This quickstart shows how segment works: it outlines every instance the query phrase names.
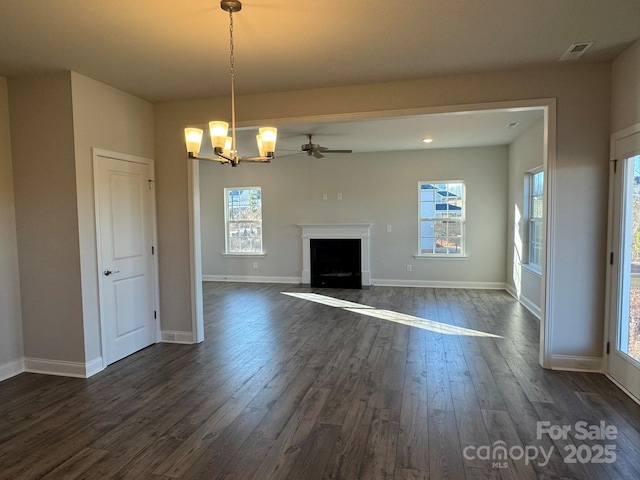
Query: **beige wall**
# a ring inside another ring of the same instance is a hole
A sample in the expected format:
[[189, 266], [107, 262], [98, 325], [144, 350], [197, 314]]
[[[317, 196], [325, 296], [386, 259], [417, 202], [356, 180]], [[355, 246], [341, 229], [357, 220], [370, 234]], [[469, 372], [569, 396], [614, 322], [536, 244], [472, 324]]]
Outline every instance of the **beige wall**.
[[20, 274], [20, 284], [25, 357], [72, 362], [84, 362], [83, 323], [77, 210], [70, 72], [46, 76], [9, 79], [9, 97]]
[[20, 301], [17, 240], [16, 233], [13, 173], [10, 140], [9, 115], [7, 83], [5, 77], [0, 77], [0, 380], [15, 373], [21, 369], [19, 363], [23, 356], [23, 348]]
[[[600, 200], [607, 197], [607, 166], [611, 85], [609, 64], [576, 64], [549, 68], [474, 74], [382, 84], [245, 96], [237, 98], [238, 116], [246, 124], [259, 124], [261, 120], [372, 111], [494, 102], [557, 97], [557, 140], [554, 197], [556, 209], [553, 227], [556, 235], [550, 248], [555, 264], [550, 274], [552, 283], [550, 344], [552, 353], [561, 355], [596, 356], [602, 355], [602, 341], [604, 298], [604, 265], [599, 260], [606, 244], [606, 205]], [[228, 98], [195, 101], [155, 104], [158, 196], [160, 246], [162, 253], [160, 260], [163, 319], [163, 328], [181, 331], [190, 330], [189, 253], [187, 171], [182, 130], [187, 125], [204, 125], [209, 119], [228, 114]]]
[[613, 61], [612, 68], [612, 102], [611, 125], [611, 132], [614, 133], [636, 124], [640, 122], [640, 39]]
[[[217, 276], [274, 277], [275, 282], [301, 278], [302, 268], [302, 245], [300, 223], [371, 223], [371, 277], [376, 285], [475, 285], [490, 288], [504, 288], [505, 274], [507, 175], [508, 150], [505, 146], [476, 148], [438, 149], [405, 152], [356, 153], [349, 155], [331, 154], [322, 159], [301, 155], [274, 160], [270, 165], [242, 165], [238, 168], [223, 168], [215, 162], [200, 162], [203, 274]], [[418, 181], [464, 180], [466, 187], [466, 253], [467, 259], [413, 259], [418, 252]], [[228, 257], [220, 255], [225, 250], [223, 188], [258, 186], [262, 187], [264, 225], [263, 232], [264, 247], [267, 254], [263, 259]], [[412, 272], [405, 270], [408, 264], [412, 264]], [[342, 200], [337, 200], [337, 193], [342, 193]], [[393, 231], [385, 232], [388, 224]], [[257, 260], [258, 270], [252, 267]]]
[[89, 362], [101, 356], [98, 293], [98, 280], [94, 202], [92, 148], [96, 148], [148, 158], [153, 158], [153, 108], [150, 103], [79, 74], [71, 72], [73, 108], [74, 139], [79, 237], [84, 328], [85, 360]]
[[523, 219], [526, 211], [526, 206], [524, 200], [524, 179], [527, 172], [538, 167], [542, 168], [544, 159], [544, 120], [535, 124], [514, 141], [509, 147], [508, 227], [507, 246], [507, 266], [506, 273], [509, 290], [537, 314], [541, 306], [541, 276], [521, 266], [527, 263], [526, 252], [526, 219]]

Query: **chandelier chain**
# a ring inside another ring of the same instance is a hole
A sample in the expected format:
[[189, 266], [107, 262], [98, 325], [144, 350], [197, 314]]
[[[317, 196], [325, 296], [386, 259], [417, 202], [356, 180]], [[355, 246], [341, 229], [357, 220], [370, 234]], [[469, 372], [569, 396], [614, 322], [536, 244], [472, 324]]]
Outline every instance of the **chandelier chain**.
[[235, 159], [237, 150], [236, 147], [236, 132], [235, 109], [234, 67], [235, 60], [234, 56], [233, 19], [233, 10], [229, 9], [229, 26], [230, 48], [230, 66], [231, 88], [231, 111], [232, 119], [231, 117], [232, 143], [232, 155]]
[[229, 22], [230, 54], [230, 74], [233, 79], [234, 73], [234, 42], [233, 33], [234, 29], [233, 22], [233, 15], [232, 11], [229, 11], [230, 20]]

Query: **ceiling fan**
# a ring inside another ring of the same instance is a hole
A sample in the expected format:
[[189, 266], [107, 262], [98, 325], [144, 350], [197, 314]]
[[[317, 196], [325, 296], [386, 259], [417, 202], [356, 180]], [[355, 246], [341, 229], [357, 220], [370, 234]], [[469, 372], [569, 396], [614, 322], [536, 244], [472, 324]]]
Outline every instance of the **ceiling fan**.
[[313, 156], [317, 158], [323, 158], [325, 153], [352, 153], [352, 149], [342, 149], [344, 150], [330, 149], [313, 143], [313, 134], [307, 134], [308, 139], [308, 143], [302, 145], [301, 149], [304, 154], [306, 152], [308, 156]]

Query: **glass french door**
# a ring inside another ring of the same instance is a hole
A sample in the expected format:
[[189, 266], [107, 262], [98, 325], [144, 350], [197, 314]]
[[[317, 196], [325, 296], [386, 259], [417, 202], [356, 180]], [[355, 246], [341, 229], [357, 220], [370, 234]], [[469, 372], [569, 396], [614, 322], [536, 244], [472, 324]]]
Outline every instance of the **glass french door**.
[[610, 259], [609, 318], [607, 352], [607, 373], [635, 397], [640, 400], [640, 132], [616, 140], [615, 146], [617, 159], [612, 166], [612, 207], [610, 211], [611, 220]]

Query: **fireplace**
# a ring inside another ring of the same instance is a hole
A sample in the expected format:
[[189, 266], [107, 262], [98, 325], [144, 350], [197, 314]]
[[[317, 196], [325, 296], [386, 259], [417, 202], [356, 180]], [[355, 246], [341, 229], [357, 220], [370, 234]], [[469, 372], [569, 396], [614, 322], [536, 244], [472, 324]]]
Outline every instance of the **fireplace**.
[[358, 240], [360, 256], [359, 269], [355, 266], [339, 274], [335, 271], [333, 277], [347, 277], [348, 270], [355, 274], [359, 273], [360, 281], [360, 286], [355, 288], [368, 288], [371, 284], [370, 259], [370, 229], [372, 224], [299, 224], [302, 230], [302, 248], [303, 260], [302, 283], [308, 285], [312, 285], [312, 271], [311, 244], [312, 240], [329, 240], [333, 241], [348, 240]]
[[361, 273], [361, 239], [310, 239], [311, 273], [311, 287], [339, 288], [362, 288]]

